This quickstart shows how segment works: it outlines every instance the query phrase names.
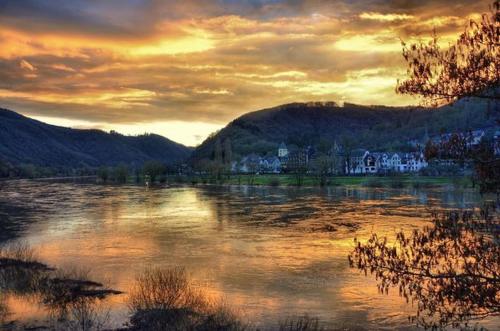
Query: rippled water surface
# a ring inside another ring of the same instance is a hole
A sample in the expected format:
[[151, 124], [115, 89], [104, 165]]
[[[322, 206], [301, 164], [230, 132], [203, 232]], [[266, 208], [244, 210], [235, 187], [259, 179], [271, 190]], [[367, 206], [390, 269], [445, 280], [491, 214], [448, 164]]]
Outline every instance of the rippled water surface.
[[[90, 184], [41, 181], [0, 181], [0, 242], [25, 241], [35, 248], [41, 260], [51, 265], [64, 267], [79, 266], [90, 268], [93, 279], [107, 282], [112, 288], [127, 291], [137, 273], [147, 266], [185, 266], [200, 286], [210, 292], [221, 296], [244, 316], [256, 324], [267, 325], [291, 315], [309, 314], [332, 326], [362, 325], [367, 329], [409, 329], [408, 316], [415, 309], [398, 296], [396, 290], [384, 295], [377, 293], [375, 280], [349, 268], [346, 257], [353, 246], [353, 237], [366, 238], [373, 232], [391, 237], [397, 229], [409, 230], [427, 225], [430, 210], [438, 208], [471, 207], [478, 204], [479, 198], [475, 193], [447, 188], [416, 190], [357, 188], [328, 188], [198, 187], [175, 187], [107, 186]], [[20, 297], [8, 297], [7, 303], [12, 319], [32, 320], [45, 318], [43, 308]], [[127, 316], [126, 294], [110, 299], [113, 324], [118, 326], [125, 321]], [[494, 328], [495, 320], [484, 323]]]

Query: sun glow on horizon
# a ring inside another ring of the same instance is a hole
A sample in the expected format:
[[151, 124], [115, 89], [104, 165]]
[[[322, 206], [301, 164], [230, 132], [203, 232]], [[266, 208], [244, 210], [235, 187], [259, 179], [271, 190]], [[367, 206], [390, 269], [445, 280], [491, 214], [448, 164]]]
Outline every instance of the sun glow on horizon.
[[68, 119], [56, 117], [44, 116], [31, 116], [31, 118], [53, 125], [78, 129], [96, 129], [108, 132], [113, 131], [121, 134], [128, 135], [157, 134], [187, 146], [194, 147], [202, 143], [205, 138], [211, 134], [222, 128], [222, 125], [199, 122], [177, 121], [158, 121], [139, 123], [115, 124], [94, 122], [78, 119]]

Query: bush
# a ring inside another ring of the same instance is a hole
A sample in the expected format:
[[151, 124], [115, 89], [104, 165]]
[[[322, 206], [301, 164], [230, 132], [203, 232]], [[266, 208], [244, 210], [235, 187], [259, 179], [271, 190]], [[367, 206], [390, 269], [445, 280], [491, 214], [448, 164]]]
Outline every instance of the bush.
[[218, 330], [237, 331], [247, 329], [231, 311], [218, 302], [209, 299], [202, 291], [195, 289], [192, 281], [188, 276], [184, 268], [177, 268], [167, 269], [147, 269], [137, 277], [129, 297], [129, 305], [132, 315], [130, 322], [132, 330], [192, 330], [201, 331]]
[[[97, 330], [102, 328], [107, 320], [108, 314], [103, 314], [97, 304], [108, 295], [121, 293], [121, 292], [103, 288], [102, 284], [91, 281], [87, 277], [87, 273], [57, 271], [42, 263], [36, 261], [34, 251], [25, 244], [17, 244], [0, 248], [0, 305], [4, 293], [12, 293], [29, 296], [37, 300], [39, 304], [44, 306], [55, 324], [53, 329], [62, 330]], [[2, 312], [4, 308], [0, 307], [0, 324], [2, 321]]]

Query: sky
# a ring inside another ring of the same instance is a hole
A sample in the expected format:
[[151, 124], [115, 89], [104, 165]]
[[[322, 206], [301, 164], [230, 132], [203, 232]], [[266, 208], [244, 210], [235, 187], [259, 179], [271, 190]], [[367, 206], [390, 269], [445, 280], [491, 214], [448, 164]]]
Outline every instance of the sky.
[[244, 113], [291, 102], [332, 101], [364, 104], [405, 105], [418, 104], [418, 100], [408, 96], [397, 95], [394, 90], [398, 78], [404, 78], [406, 70], [401, 53], [401, 40], [412, 42], [427, 39], [435, 29], [444, 46], [453, 41], [471, 19], [488, 10], [489, 0], [445, 0], [441, 1], [419, 0], [195, 0], [170, 1], [145, 0], [0, 0], [0, 106], [52, 124], [81, 128], [97, 128], [129, 134], [156, 133], [190, 146], [198, 145], [210, 134]]

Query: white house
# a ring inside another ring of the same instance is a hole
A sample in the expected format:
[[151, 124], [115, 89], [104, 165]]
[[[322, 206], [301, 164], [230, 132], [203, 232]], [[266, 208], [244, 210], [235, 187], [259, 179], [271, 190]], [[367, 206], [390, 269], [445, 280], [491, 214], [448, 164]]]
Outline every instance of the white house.
[[283, 158], [288, 156], [289, 152], [285, 144], [285, 143], [282, 142], [279, 146], [278, 151], [278, 156], [279, 158]]
[[365, 174], [366, 172], [364, 161], [365, 157], [369, 155], [369, 151], [360, 149], [352, 151], [350, 158], [347, 160], [345, 165], [347, 174]]
[[281, 162], [279, 158], [275, 156], [270, 156], [272, 157], [262, 158], [260, 163], [261, 169], [262, 172], [267, 173], [280, 173], [281, 171]]
[[367, 174], [386, 173], [390, 171], [395, 172], [407, 173], [408, 172], [417, 172], [429, 165], [426, 163], [423, 153], [395, 153], [391, 154], [378, 152], [361, 151], [361, 150], [352, 153], [349, 164], [346, 165], [346, 171], [351, 174]]
[[417, 172], [424, 168], [428, 166], [427, 160], [426, 162], [423, 152], [418, 152], [420, 153], [410, 153], [407, 159], [408, 159], [408, 171], [411, 172]]

